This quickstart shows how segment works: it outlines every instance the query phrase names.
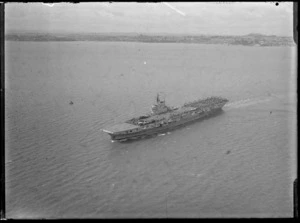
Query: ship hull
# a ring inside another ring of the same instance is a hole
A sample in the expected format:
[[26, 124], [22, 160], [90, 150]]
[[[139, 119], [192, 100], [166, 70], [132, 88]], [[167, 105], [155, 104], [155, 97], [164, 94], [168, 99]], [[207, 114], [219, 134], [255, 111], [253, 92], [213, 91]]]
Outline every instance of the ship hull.
[[187, 125], [192, 123], [217, 114], [221, 112], [222, 111], [222, 107], [220, 107], [204, 113], [198, 114], [184, 118], [178, 121], [175, 121], [166, 125], [160, 126], [161, 127], [156, 127], [149, 129], [145, 129], [134, 133], [126, 134], [108, 134], [110, 135], [112, 140], [121, 141], [125, 141], [129, 139], [135, 139], [147, 136], [156, 135], [154, 134], [164, 133], [175, 129], [181, 126]]

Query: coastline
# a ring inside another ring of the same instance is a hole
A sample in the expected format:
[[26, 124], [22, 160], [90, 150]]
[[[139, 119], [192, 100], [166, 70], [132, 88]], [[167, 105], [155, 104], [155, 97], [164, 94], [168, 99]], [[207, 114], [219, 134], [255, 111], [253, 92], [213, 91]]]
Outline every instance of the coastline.
[[122, 35], [110, 34], [66, 34], [32, 33], [12, 33], [5, 35], [5, 40], [12, 41], [34, 41], [38, 42], [59, 41], [69, 41], [67, 42], [76, 41], [118, 42], [132, 42], [155, 43], [182, 43], [205, 44], [239, 45], [252, 46], [294, 46], [295, 44], [292, 37], [280, 36], [275, 36], [273, 35], [269, 36], [258, 34], [250, 34], [242, 36], [227, 36], [205, 35], [176, 35], [146, 35], [142, 34], [132, 35], [120, 34]]

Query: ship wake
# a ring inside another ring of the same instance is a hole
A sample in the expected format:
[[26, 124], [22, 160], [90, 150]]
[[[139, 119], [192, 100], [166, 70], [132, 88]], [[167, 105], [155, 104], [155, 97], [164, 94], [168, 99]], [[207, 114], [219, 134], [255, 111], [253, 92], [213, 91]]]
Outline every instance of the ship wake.
[[223, 107], [223, 109], [228, 111], [228, 110], [240, 108], [244, 108], [250, 106], [262, 103], [265, 103], [270, 101], [273, 99], [270, 97], [266, 97], [262, 98], [253, 98], [245, 99], [237, 101], [231, 102], [227, 104]]

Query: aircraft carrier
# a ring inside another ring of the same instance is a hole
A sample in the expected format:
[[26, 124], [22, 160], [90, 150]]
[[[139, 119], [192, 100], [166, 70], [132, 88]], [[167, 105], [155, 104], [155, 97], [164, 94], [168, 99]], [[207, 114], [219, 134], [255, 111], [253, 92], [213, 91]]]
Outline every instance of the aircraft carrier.
[[104, 132], [108, 133], [113, 141], [125, 141], [129, 139], [135, 139], [143, 137], [160, 133], [167, 132], [170, 130], [183, 125], [188, 124], [214, 114], [222, 110], [222, 108], [228, 101], [227, 99], [220, 97], [210, 97], [205, 99], [201, 99], [187, 103], [180, 107], [170, 107], [166, 105], [165, 100], [161, 100], [159, 93], [156, 98], [156, 104], [153, 104], [151, 114], [149, 114], [128, 120], [123, 123], [117, 124], [113, 126], [103, 129]]

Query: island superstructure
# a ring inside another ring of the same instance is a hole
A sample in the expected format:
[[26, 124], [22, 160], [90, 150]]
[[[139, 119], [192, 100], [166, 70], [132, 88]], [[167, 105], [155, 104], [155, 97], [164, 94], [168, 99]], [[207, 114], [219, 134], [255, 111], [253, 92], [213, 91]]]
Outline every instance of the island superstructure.
[[123, 123], [117, 124], [102, 130], [110, 135], [112, 140], [123, 141], [130, 139], [134, 139], [149, 135], [166, 132], [179, 126], [187, 124], [211, 115], [217, 112], [222, 110], [222, 108], [228, 101], [227, 99], [220, 97], [210, 97], [205, 99], [201, 99], [197, 100], [187, 103], [180, 107], [170, 107], [166, 105], [165, 100], [161, 100], [160, 96], [158, 93], [156, 99], [156, 104], [152, 105], [151, 114], [149, 114], [128, 120]]

